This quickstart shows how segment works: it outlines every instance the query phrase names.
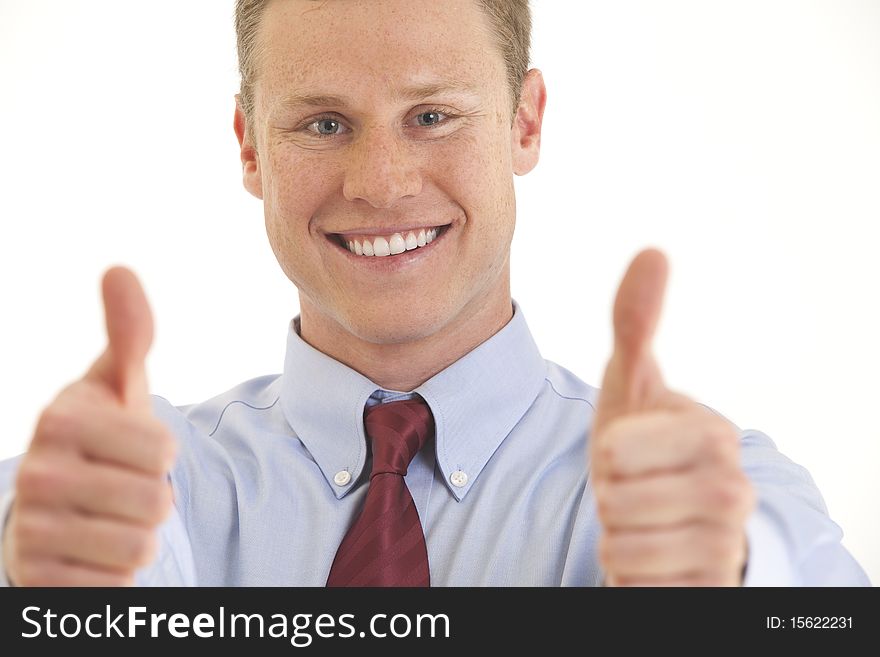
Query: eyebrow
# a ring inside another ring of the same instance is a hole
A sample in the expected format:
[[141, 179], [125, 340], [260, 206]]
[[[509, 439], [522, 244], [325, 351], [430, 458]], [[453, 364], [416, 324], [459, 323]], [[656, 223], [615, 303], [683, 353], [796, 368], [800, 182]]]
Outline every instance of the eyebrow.
[[[403, 100], [414, 101], [447, 92], [452, 92], [475, 96], [479, 93], [476, 87], [460, 81], [448, 81], [409, 86], [397, 91], [394, 97], [397, 100]], [[342, 96], [300, 93], [295, 92], [284, 96], [279, 103], [283, 106], [289, 108], [304, 107], [331, 106], [348, 107], [354, 104], [349, 98]]]

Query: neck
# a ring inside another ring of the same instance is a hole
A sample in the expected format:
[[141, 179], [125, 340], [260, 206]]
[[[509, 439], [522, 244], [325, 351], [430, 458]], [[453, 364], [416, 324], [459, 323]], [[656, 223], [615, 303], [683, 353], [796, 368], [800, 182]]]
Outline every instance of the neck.
[[413, 339], [384, 343], [379, 343], [357, 336], [337, 321], [321, 311], [304, 295], [300, 294], [300, 337], [314, 348], [357, 371], [384, 389], [406, 392], [413, 390], [493, 336], [509, 322], [513, 314], [508, 276], [493, 294], [472, 299], [453, 317], [445, 321], [439, 329]]

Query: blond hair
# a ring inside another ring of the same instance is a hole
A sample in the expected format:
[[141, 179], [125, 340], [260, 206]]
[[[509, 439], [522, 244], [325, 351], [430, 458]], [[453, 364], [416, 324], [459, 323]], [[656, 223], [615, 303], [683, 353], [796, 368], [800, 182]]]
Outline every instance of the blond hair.
[[[507, 79], [512, 106], [511, 121], [515, 117], [522, 89], [523, 80], [528, 70], [530, 55], [531, 28], [532, 24], [529, 0], [475, 0], [488, 17], [493, 31], [496, 44], [506, 63]], [[245, 119], [247, 132], [253, 135], [255, 102], [254, 89], [258, 78], [262, 51], [258, 39], [261, 21], [269, 0], [236, 0], [235, 15], [239, 68], [241, 78], [239, 100]]]

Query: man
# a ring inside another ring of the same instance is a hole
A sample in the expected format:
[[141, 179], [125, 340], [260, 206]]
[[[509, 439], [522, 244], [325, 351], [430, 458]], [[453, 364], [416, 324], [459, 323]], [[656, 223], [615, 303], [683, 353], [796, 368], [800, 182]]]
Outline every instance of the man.
[[656, 249], [637, 255], [619, 288], [614, 310], [615, 344], [601, 392], [541, 357], [510, 291], [509, 261], [515, 214], [512, 174], [524, 175], [537, 165], [546, 93], [540, 70], [527, 70], [530, 22], [527, 1], [459, 0], [423, 5], [397, 0], [239, 0], [236, 12], [243, 86], [234, 112], [246, 190], [264, 201], [267, 232], [280, 266], [299, 290], [301, 313], [290, 324], [284, 374], [251, 380], [202, 404], [179, 408], [149, 394], [144, 365], [154, 323], [138, 280], [124, 268], [110, 269], [103, 282], [109, 346], [81, 380], [66, 388], [41, 415], [28, 453], [0, 468], [0, 483], [9, 489], [2, 553], [5, 574], [17, 585], [618, 585], [866, 584], [867, 578], [845, 549], [809, 475], [782, 456], [764, 434], [740, 431], [717, 413], [667, 389], [649, 349], [662, 307], [667, 263]]

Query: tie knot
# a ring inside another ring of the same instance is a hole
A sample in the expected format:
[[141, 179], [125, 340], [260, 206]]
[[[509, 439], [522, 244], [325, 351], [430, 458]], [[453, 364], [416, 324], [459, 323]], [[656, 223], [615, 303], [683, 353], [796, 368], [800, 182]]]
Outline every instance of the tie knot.
[[373, 462], [371, 478], [380, 473], [394, 473], [402, 476], [406, 475], [409, 464], [434, 431], [434, 422], [430, 409], [425, 401], [420, 398], [403, 400], [378, 404], [367, 409], [364, 416], [365, 429], [372, 446]]

